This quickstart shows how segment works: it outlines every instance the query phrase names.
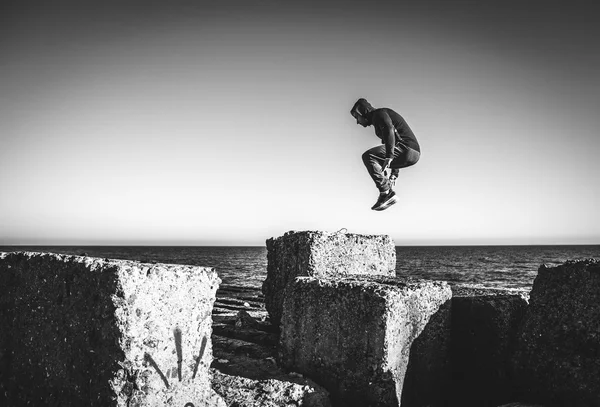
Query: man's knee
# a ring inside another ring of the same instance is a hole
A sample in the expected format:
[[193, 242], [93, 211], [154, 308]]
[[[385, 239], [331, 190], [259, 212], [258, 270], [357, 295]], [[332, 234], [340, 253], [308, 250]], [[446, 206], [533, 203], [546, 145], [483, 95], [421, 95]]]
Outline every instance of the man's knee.
[[406, 168], [414, 165], [419, 161], [420, 155], [414, 154], [412, 155], [408, 155], [397, 157], [391, 164], [391, 168], [396, 169]]
[[365, 165], [368, 165], [371, 160], [372, 155], [371, 154], [369, 150], [366, 150], [362, 155], [362, 160]]

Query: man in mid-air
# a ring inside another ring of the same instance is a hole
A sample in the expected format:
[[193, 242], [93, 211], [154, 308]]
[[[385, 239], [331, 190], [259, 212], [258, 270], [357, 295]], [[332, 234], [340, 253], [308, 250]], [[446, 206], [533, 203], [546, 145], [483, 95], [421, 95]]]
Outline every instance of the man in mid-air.
[[[363, 161], [369, 173], [380, 192], [378, 200], [371, 209], [379, 211], [384, 210], [397, 202], [397, 197], [393, 189], [400, 168], [408, 167], [417, 163], [420, 157], [420, 146], [414, 134], [402, 116], [389, 108], [381, 108], [375, 109], [366, 99], [362, 98], [355, 103], [350, 112], [357, 122], [364, 127], [374, 126], [376, 136], [382, 140], [382, 145], [374, 147], [366, 151], [362, 156]], [[388, 169], [391, 173], [388, 179], [386, 175]]]

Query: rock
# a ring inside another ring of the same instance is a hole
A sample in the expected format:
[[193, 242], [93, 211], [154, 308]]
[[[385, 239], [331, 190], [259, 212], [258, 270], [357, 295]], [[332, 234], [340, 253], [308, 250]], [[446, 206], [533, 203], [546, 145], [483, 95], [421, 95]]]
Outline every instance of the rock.
[[275, 355], [275, 346], [269, 346], [264, 344], [260, 344], [242, 339], [232, 338], [214, 334], [212, 338], [213, 346], [219, 348], [218, 358], [233, 360], [235, 355], [237, 357], [244, 355], [256, 359], [263, 359]]
[[514, 403], [505, 404], [497, 407], [545, 407], [540, 405], [527, 404], [516, 402]]
[[162, 264], [150, 265], [137, 262], [43, 253], [19, 252], [0, 254], [0, 327], [0, 346], [2, 350], [0, 360], [0, 405], [120, 406], [182, 406], [186, 404], [220, 406], [224, 402], [211, 390], [208, 365], [212, 362], [211, 312], [220, 280], [212, 268]]
[[213, 387], [216, 392], [223, 397], [228, 406], [249, 407], [284, 407], [291, 406], [314, 407], [332, 407], [327, 392], [318, 386], [311, 385], [310, 383], [304, 384], [293, 383], [275, 379], [255, 380], [243, 377], [224, 374], [215, 369], [211, 369], [213, 376]]
[[534, 282], [530, 297], [530, 303], [517, 337], [517, 349], [513, 360], [516, 379], [518, 380], [520, 400], [527, 402], [551, 405], [586, 406], [600, 406], [600, 260], [589, 259], [581, 261], [569, 261], [556, 267], [541, 266]]
[[227, 325], [213, 325], [213, 336], [216, 335], [223, 337], [234, 339], [238, 339], [264, 346], [276, 346], [278, 342], [278, 334], [266, 332], [260, 329], [244, 328], [239, 328], [235, 326]]
[[521, 294], [512, 294], [508, 290], [488, 289], [476, 289], [453, 286], [451, 336], [451, 381], [449, 389], [452, 401], [451, 405], [459, 405], [463, 407], [495, 406], [514, 400], [514, 384], [511, 376], [510, 363], [518, 328], [524, 316], [528, 304]]
[[298, 276], [331, 277], [337, 277], [353, 275], [378, 275], [395, 276], [396, 253], [394, 244], [390, 236], [363, 235], [344, 233], [329, 233], [317, 231], [305, 231], [301, 232], [289, 232], [280, 237], [268, 239], [266, 243], [267, 249], [267, 276], [261, 288], [265, 296], [265, 305], [272, 323], [277, 326], [281, 318], [283, 302], [288, 285]]
[[239, 310], [237, 314], [236, 319], [235, 326], [239, 328], [259, 329], [260, 325], [257, 320], [252, 317], [249, 313], [243, 310]]
[[[333, 403], [346, 406], [376, 406], [399, 405], [413, 341], [427, 330], [428, 324], [441, 309], [444, 316], [440, 319], [447, 321], [451, 291], [445, 282], [410, 282], [403, 280], [381, 277], [354, 276], [341, 279], [320, 279], [312, 277], [298, 277], [287, 293], [281, 325], [280, 352], [279, 356], [281, 365], [288, 370], [300, 373], [326, 388], [330, 392]], [[441, 372], [446, 370], [446, 361], [432, 358], [428, 362], [415, 360], [411, 363], [424, 371], [436, 373], [436, 364]], [[422, 348], [431, 350], [431, 335], [421, 344]], [[449, 334], [442, 328], [440, 343], [448, 342]], [[427, 377], [420, 377], [424, 384], [436, 382]], [[430, 395], [433, 387], [423, 385]], [[421, 399], [428, 399], [423, 395], [419, 395]], [[441, 326], [448, 326], [445, 321]]]

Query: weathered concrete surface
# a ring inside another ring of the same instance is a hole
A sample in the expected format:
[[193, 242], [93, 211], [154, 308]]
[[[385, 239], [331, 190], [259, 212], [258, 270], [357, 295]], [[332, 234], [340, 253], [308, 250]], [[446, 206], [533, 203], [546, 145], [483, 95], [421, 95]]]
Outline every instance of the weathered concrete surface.
[[215, 369], [211, 369], [213, 376], [213, 387], [218, 394], [222, 396], [228, 406], [245, 407], [286, 407], [291, 406], [314, 407], [331, 407], [328, 395], [322, 388], [305, 384], [301, 384], [275, 379], [255, 380], [243, 377], [224, 374]]
[[518, 336], [517, 349], [514, 359], [515, 374], [518, 380], [521, 401], [547, 405], [576, 406], [600, 406], [600, 261], [591, 259], [583, 261], [569, 261], [557, 267], [540, 267], [531, 292], [530, 303]]
[[513, 379], [511, 373], [510, 364], [518, 329], [527, 307], [526, 294], [512, 293], [508, 290], [488, 289], [476, 289], [453, 285], [450, 361], [452, 374], [449, 389], [450, 405], [459, 405], [463, 407], [493, 407], [515, 400]]
[[505, 404], [501, 406], [497, 406], [500, 407], [545, 407], [541, 405], [527, 404], [518, 402], [514, 402], [514, 403]]
[[[398, 406], [401, 399], [404, 381], [413, 342], [426, 328], [429, 321], [451, 297], [450, 286], [441, 282], [412, 282], [382, 277], [355, 276], [338, 279], [320, 279], [313, 277], [299, 277], [289, 290], [285, 301], [281, 329], [279, 360], [283, 367], [306, 375], [327, 389], [336, 405], [353, 406]], [[440, 360], [440, 369], [445, 369], [445, 363]], [[430, 394], [435, 394], [430, 386], [427, 390]], [[416, 366], [428, 365], [417, 361]], [[411, 406], [408, 401], [402, 406]]]
[[286, 372], [276, 364], [277, 346], [279, 335], [278, 330], [270, 324], [253, 318], [247, 314], [243, 308], [236, 313], [228, 316], [216, 315], [213, 320], [213, 354], [215, 358], [212, 365], [213, 379], [213, 388], [222, 395], [228, 406], [247, 407], [280, 406], [301, 406], [326, 407], [330, 406], [329, 395], [326, 390], [309, 379], [293, 372]]
[[318, 231], [303, 231], [301, 232], [287, 232], [282, 237], [268, 239], [266, 243], [267, 249], [267, 276], [261, 288], [265, 296], [265, 304], [271, 320], [274, 325], [278, 325], [281, 319], [283, 303], [287, 287], [297, 276], [330, 277], [339, 277], [353, 275], [378, 275], [395, 276], [396, 255], [394, 243], [388, 235], [364, 235], [345, 233], [329, 233]]
[[414, 340], [411, 346], [409, 359], [403, 385], [401, 403], [402, 407], [447, 406], [446, 401], [450, 392], [448, 387], [450, 372], [451, 319], [451, 301], [445, 301], [436, 312], [432, 314], [422, 331]]
[[145, 406], [224, 405], [222, 400], [210, 387], [209, 367], [212, 361], [211, 328], [211, 313], [219, 280], [213, 269], [178, 265], [153, 264], [43, 253], [19, 252], [0, 255], [0, 327], [0, 399], [2, 405], [119, 406]]

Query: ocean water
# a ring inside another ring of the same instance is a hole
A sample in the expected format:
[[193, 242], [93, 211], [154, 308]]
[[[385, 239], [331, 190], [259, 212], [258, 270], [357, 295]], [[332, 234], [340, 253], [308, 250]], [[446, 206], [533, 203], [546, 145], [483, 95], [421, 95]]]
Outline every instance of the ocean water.
[[[396, 274], [401, 275], [466, 284], [476, 287], [507, 288], [529, 291], [541, 264], [558, 265], [565, 261], [589, 258], [600, 258], [600, 245], [577, 245], [573, 246], [396, 246], [397, 257]], [[222, 286], [240, 286], [259, 290], [266, 276], [267, 260], [267, 247], [222, 247], [206, 246], [198, 247], [148, 246], [0, 246], [0, 251], [37, 251], [79, 255], [84, 254], [95, 257], [134, 260], [145, 262], [156, 262], [214, 267], [222, 280]]]

